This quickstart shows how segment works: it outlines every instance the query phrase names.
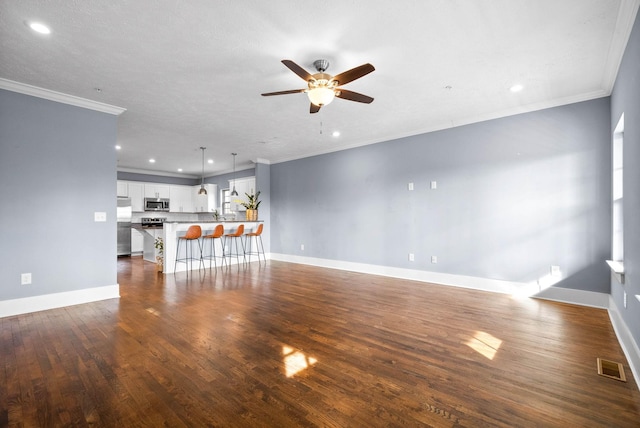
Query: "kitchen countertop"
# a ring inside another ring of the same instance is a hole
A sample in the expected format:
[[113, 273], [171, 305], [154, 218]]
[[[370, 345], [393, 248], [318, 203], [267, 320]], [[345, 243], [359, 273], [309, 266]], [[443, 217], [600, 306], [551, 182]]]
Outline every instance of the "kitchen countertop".
[[264, 220], [225, 220], [219, 221], [211, 220], [213, 221], [204, 220], [206, 221], [197, 220], [195, 221], [167, 221], [166, 223], [180, 224], [197, 223], [245, 223], [264, 222]]
[[138, 230], [157, 229], [163, 229], [163, 226], [142, 226], [142, 224], [140, 223], [131, 223], [131, 227], [134, 229]]
[[[221, 224], [230, 223], [245, 223], [264, 222], [264, 220], [249, 221], [243, 220], [218, 221], [213, 220], [211, 221], [201, 221], [197, 220], [195, 221], [168, 221], [165, 223], [180, 224], [210, 224], [208, 223], [214, 224], [223, 223]], [[131, 227], [134, 229], [144, 231], [144, 230], [163, 229], [164, 227], [163, 225], [157, 226], [144, 226], [140, 223], [131, 223]]]

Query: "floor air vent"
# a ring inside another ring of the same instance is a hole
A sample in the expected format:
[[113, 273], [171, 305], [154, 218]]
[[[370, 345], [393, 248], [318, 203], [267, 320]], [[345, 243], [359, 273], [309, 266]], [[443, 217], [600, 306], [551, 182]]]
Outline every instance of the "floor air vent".
[[624, 369], [621, 363], [616, 362], [607, 360], [601, 358], [597, 358], [597, 362], [598, 374], [602, 376], [625, 382], [626, 382], [626, 378], [624, 373]]

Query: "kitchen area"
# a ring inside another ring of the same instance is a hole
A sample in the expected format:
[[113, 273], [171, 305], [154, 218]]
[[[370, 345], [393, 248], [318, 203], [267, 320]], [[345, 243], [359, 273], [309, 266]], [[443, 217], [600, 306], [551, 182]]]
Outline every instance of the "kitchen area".
[[[158, 252], [155, 245], [157, 237], [164, 238], [165, 224], [196, 224], [214, 222], [214, 210], [220, 214], [219, 222], [245, 221], [245, 210], [241, 203], [246, 201], [246, 193], [253, 194], [255, 187], [255, 177], [246, 177], [233, 180], [233, 184], [238, 192], [238, 196], [226, 201], [224, 189], [219, 190], [217, 184], [189, 185], [179, 185], [121, 180], [117, 180], [117, 224], [118, 234], [117, 257], [141, 256], [147, 261], [155, 263]], [[205, 187], [206, 195], [200, 192], [201, 187]]]

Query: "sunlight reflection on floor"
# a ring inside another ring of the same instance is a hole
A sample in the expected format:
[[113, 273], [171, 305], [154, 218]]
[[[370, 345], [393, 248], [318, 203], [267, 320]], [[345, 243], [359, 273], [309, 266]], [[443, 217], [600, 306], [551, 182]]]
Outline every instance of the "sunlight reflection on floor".
[[303, 370], [315, 364], [317, 361], [315, 358], [309, 357], [300, 351], [298, 351], [291, 347], [285, 345], [283, 347], [283, 351], [285, 367], [285, 372], [287, 377], [291, 377]]
[[495, 337], [488, 333], [484, 332], [478, 331], [473, 338], [472, 338], [465, 344], [488, 359], [493, 360], [503, 341]]

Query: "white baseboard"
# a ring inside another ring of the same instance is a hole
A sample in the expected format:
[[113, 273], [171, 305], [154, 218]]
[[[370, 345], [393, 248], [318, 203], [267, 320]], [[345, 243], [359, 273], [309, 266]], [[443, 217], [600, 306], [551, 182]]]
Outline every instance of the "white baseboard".
[[0, 318], [69, 306], [120, 297], [119, 292], [119, 284], [106, 286], [44, 295], [1, 301], [0, 302]]
[[626, 357], [634, 377], [640, 389], [640, 349], [633, 337], [622, 317], [616, 304], [612, 296], [609, 295], [608, 313], [616, 335]]
[[270, 253], [268, 258], [275, 260], [349, 271], [418, 281], [500, 293], [507, 294], [522, 294], [524, 290], [532, 289], [529, 284], [459, 275], [383, 266], [307, 257], [274, 253]]

